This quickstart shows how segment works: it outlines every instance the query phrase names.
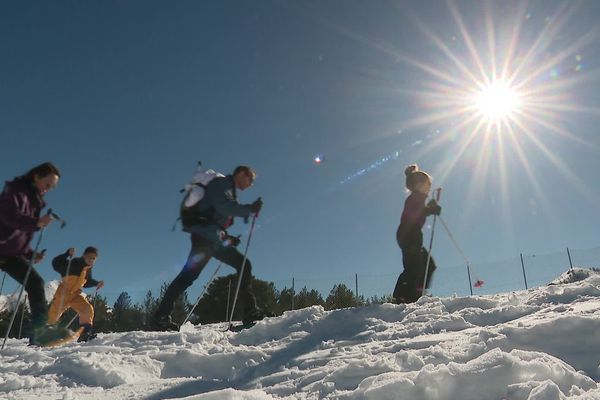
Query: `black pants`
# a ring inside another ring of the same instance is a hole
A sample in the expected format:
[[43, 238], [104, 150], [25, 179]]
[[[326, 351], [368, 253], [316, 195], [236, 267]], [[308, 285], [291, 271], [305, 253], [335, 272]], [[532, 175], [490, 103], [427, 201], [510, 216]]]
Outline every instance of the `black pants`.
[[[397, 280], [393, 295], [397, 302], [414, 302], [423, 294], [423, 283], [425, 279], [425, 270], [427, 265], [427, 261], [429, 253], [423, 246], [408, 246], [402, 248], [404, 270]], [[430, 287], [431, 280], [436, 267], [433, 257], [429, 259], [429, 265], [427, 273], [427, 281], [424, 288]]]
[[[215, 244], [197, 234], [191, 234], [192, 247], [185, 266], [175, 279], [171, 283], [167, 289], [156, 313], [157, 318], [169, 315], [172, 311], [176, 300], [197, 278], [212, 257], [236, 269], [238, 273], [238, 280], [243, 261], [243, 255], [234, 247], [215, 246]], [[256, 308], [256, 301], [251, 287], [252, 267], [250, 261], [246, 259], [244, 270], [240, 285], [238, 301], [240, 306], [235, 308], [247, 312]]]
[[[32, 322], [34, 326], [44, 325], [47, 321], [47, 305], [44, 288], [44, 281], [38, 273], [32, 266], [25, 288], [25, 290], [28, 296], [31, 313]], [[0, 256], [0, 270], [4, 271], [19, 283], [23, 284], [29, 265], [28, 261], [21, 257], [4, 257]]]

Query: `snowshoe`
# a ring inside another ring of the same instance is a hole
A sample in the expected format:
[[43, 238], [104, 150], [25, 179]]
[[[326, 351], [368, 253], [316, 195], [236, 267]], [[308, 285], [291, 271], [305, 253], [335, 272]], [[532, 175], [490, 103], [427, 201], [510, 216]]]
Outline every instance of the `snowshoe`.
[[92, 326], [88, 324], [80, 325], [82, 329], [83, 327], [83, 331], [77, 340], [79, 342], [86, 342], [93, 339], [97, 337], [97, 334], [92, 332]]
[[179, 331], [180, 327], [172, 321], [170, 314], [166, 316], [157, 316], [151, 321], [150, 325], [150, 329], [154, 331]]
[[237, 325], [235, 325], [231, 324], [228, 330], [234, 332], [239, 332], [243, 330], [251, 328], [256, 325], [256, 322], [252, 322], [248, 323], [244, 323]]
[[245, 311], [242, 321], [243, 325], [249, 325], [254, 323], [267, 317], [275, 317], [274, 313], [269, 311], [263, 310], [259, 308], [256, 308]]
[[97, 335], [96, 333], [91, 333], [83, 332], [79, 337], [77, 341], [80, 342], [86, 342], [90, 340], [94, 339], [98, 336]]
[[29, 346], [52, 347], [66, 343], [77, 339], [83, 330], [81, 329], [75, 332], [75, 333], [67, 328], [56, 325], [44, 325], [34, 329], [30, 337]]

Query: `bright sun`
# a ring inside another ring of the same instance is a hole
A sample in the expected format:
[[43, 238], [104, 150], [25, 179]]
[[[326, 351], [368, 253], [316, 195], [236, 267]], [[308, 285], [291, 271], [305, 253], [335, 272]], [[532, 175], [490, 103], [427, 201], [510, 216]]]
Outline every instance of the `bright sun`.
[[518, 110], [521, 103], [519, 94], [506, 83], [500, 81], [489, 84], [474, 96], [474, 107], [481, 116], [491, 122], [496, 122], [502, 119], [512, 117], [514, 113]]

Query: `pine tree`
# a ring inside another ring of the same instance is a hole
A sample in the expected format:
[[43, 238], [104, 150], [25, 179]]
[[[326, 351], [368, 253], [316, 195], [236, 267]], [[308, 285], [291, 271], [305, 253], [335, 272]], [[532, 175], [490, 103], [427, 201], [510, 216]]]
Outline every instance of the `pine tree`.
[[126, 292], [122, 292], [118, 297], [114, 305], [114, 310], [115, 312], [128, 309], [131, 307], [131, 299], [130, 295]]
[[157, 309], [158, 305], [158, 300], [153, 297], [151, 290], [148, 290], [144, 299], [141, 305], [141, 309], [143, 313], [145, 325], [148, 325]]
[[176, 299], [173, 310], [171, 314], [173, 320], [177, 323], [182, 323], [191, 309], [192, 305], [190, 305], [187, 294], [187, 290], [183, 294]]
[[[212, 323], [226, 321], [226, 317], [229, 316], [227, 309], [229, 296], [229, 308], [231, 310], [237, 283], [237, 274], [232, 274], [222, 277], [216, 278], [207, 289], [205, 294], [199, 302], [194, 312], [198, 320], [202, 323]], [[273, 311], [277, 313], [278, 309], [277, 300], [277, 292], [273, 283], [252, 278], [252, 285], [253, 291], [256, 298], [257, 305], [262, 308]], [[234, 321], [242, 318], [242, 314], [244, 310], [244, 304], [238, 303], [235, 309]]]
[[137, 305], [132, 305], [131, 298], [127, 292], [122, 292], [117, 299], [114, 305], [112, 314], [113, 330], [117, 332], [139, 330], [143, 329], [144, 323], [143, 313], [141, 307]]
[[387, 294], [389, 295], [385, 295], [379, 296], [375, 295], [370, 298], [367, 300], [365, 305], [372, 305], [388, 303], [392, 303], [393, 299], [392, 295]]
[[108, 306], [106, 297], [100, 295], [96, 293], [94, 297], [88, 299], [94, 308], [94, 332], [112, 332], [112, 323], [111, 319], [112, 315], [112, 310]]
[[326, 300], [325, 307], [327, 310], [331, 310], [352, 307], [356, 306], [357, 302], [353, 292], [349, 288], [343, 284], [334, 285], [334, 286]]
[[[284, 311], [292, 310], [292, 306], [294, 297], [293, 289], [286, 287], [280, 291], [276, 299], [277, 303], [277, 310], [281, 313]], [[293, 305], [296, 310], [298, 308], [296, 304]]]
[[[278, 314], [277, 297], [277, 291], [273, 282], [269, 282], [257, 279], [253, 277], [252, 280], [252, 286], [254, 294], [256, 298], [256, 302], [259, 308], [271, 311]], [[243, 311], [243, 306], [239, 305], [235, 307]], [[240, 316], [241, 319], [241, 313]]]
[[194, 312], [197, 319], [202, 323], [212, 323], [225, 321], [228, 314], [227, 308], [228, 302], [228, 296], [230, 297], [229, 302], [230, 309], [235, 292], [235, 288], [237, 283], [237, 276], [234, 274], [216, 278], [207, 289], [204, 295], [200, 300]]
[[[188, 313], [192, 306], [189, 302], [187, 294], [187, 291], [186, 291], [176, 299], [173, 306], [173, 311], [171, 312], [171, 316], [172, 320], [176, 323], [182, 323], [185, 319]], [[161, 287], [161, 291], [160, 298], [162, 299], [165, 293], [169, 286], [169, 283], [164, 283]]]
[[295, 308], [298, 309], [309, 307], [317, 305], [325, 306], [325, 302], [321, 294], [317, 290], [313, 289], [309, 291], [306, 286], [295, 296]]

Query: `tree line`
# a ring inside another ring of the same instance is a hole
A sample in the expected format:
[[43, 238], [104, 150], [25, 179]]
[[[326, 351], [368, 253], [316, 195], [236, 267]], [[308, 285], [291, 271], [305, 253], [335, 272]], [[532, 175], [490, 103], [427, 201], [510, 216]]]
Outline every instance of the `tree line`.
[[[291, 288], [276, 289], [274, 283], [252, 278], [252, 286], [258, 304], [264, 305], [265, 308], [279, 316], [286, 311], [320, 305], [326, 310], [330, 310], [390, 302], [390, 296], [374, 296], [368, 299], [358, 296], [343, 283], [334, 285], [325, 299], [317, 290], [305, 287], [296, 292]], [[122, 292], [111, 307], [106, 298], [98, 294], [90, 299], [95, 309], [94, 332], [122, 332], [146, 329], [167, 287], [166, 282], [161, 288], [159, 296], [155, 297], [149, 289], [141, 303], [134, 303], [127, 292]], [[231, 275], [215, 278], [209, 286], [190, 317], [192, 324], [207, 324], [227, 321], [237, 282], [237, 275]], [[172, 315], [173, 322], [182, 323], [194, 306], [196, 299], [190, 300], [185, 292], [177, 299]], [[20, 336], [26, 338], [29, 319], [28, 309], [22, 314], [22, 304], [17, 315], [23, 315], [23, 324], [17, 321], [10, 333], [10, 337], [18, 337], [21, 324], [24, 327]], [[5, 333], [11, 314], [10, 310], [4, 310], [0, 315], [0, 332]], [[70, 309], [61, 319], [60, 323], [68, 324], [76, 314]], [[237, 312], [241, 308], [238, 303], [234, 320], [242, 318]], [[71, 326], [72, 330], [79, 325], [76, 317]]]

